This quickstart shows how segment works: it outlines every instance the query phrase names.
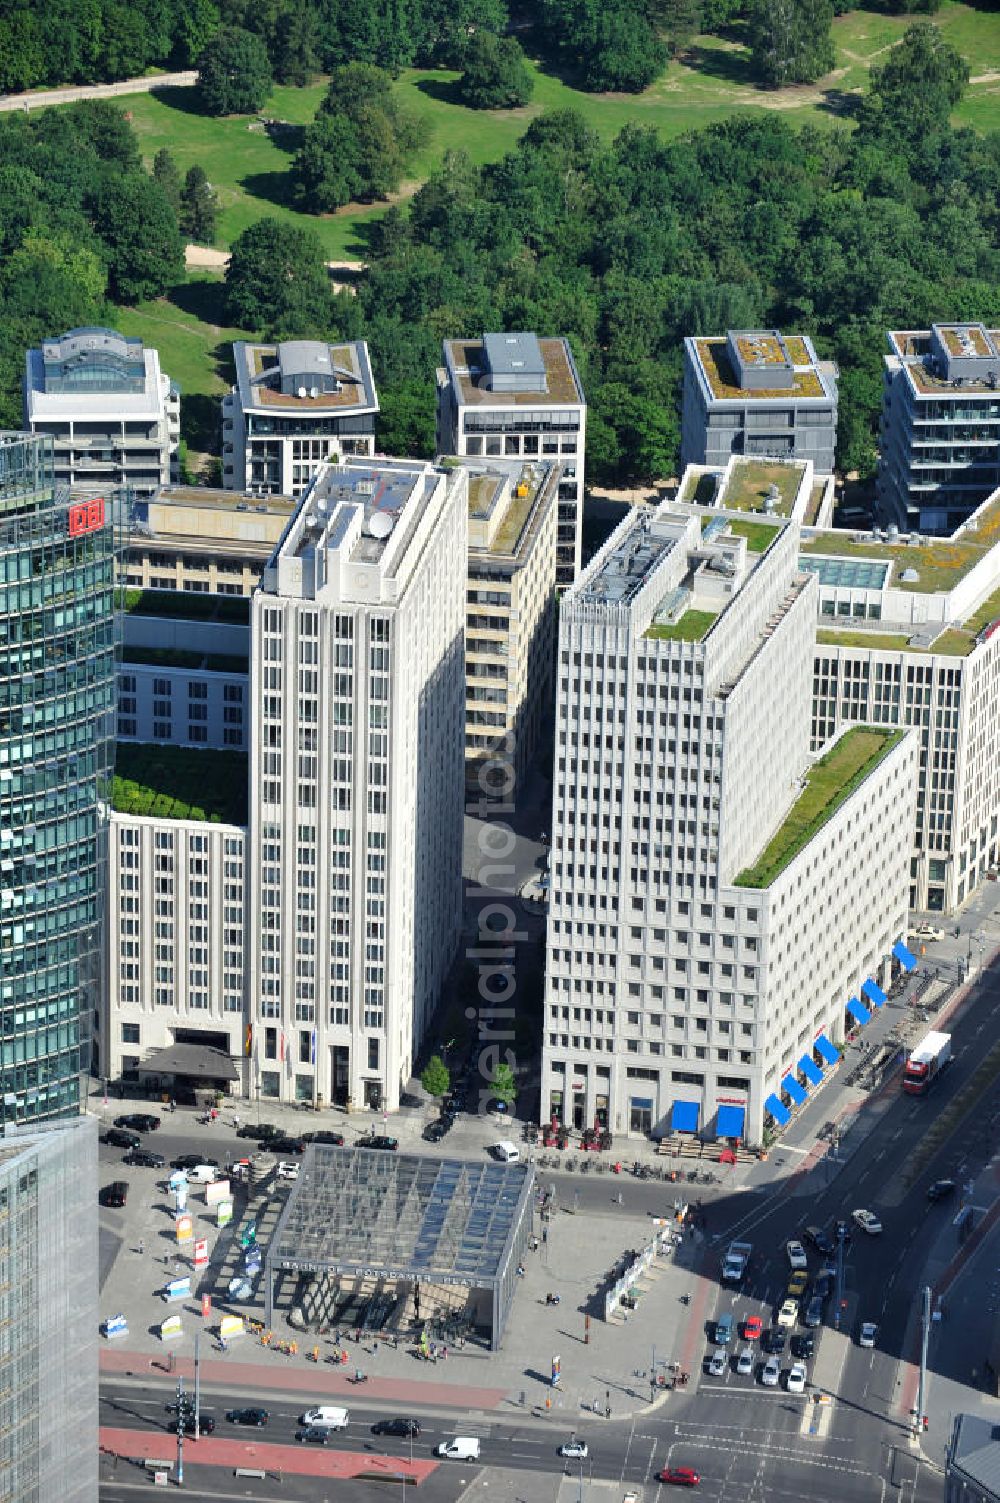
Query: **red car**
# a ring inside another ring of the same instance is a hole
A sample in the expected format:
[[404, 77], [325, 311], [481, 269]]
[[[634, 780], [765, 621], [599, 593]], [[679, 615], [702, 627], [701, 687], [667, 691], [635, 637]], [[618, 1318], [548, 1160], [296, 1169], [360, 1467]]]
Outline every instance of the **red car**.
[[658, 1480], [665, 1483], [683, 1486], [694, 1487], [698, 1486], [700, 1482], [700, 1474], [690, 1467], [683, 1466], [663, 1469], [658, 1475]]
[[757, 1316], [751, 1316], [744, 1321], [743, 1326], [743, 1336], [745, 1340], [752, 1341], [756, 1341], [760, 1339], [763, 1329], [763, 1323], [761, 1317]]

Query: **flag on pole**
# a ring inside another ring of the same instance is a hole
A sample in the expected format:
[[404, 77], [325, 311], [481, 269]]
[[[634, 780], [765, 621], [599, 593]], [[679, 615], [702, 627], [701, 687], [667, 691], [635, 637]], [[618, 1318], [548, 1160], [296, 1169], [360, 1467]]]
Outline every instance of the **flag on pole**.
[[253, 1030], [252, 1026], [249, 1022], [245, 1028], [245, 1056], [250, 1057], [252, 1053], [253, 1035]]
[[316, 1063], [317, 1039], [317, 1031], [314, 1025], [311, 1035], [311, 1062], [314, 1066]]

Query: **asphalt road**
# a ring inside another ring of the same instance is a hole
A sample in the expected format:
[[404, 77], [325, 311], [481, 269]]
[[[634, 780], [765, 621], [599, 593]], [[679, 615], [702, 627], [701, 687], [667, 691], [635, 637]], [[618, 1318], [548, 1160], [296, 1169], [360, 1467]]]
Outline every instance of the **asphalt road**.
[[[998, 1001], [998, 982], [986, 975], [953, 1027], [956, 1059], [928, 1099], [912, 1099], [894, 1087], [875, 1132], [825, 1185], [822, 1169], [813, 1172], [815, 1195], [788, 1195], [786, 1182], [733, 1195], [724, 1187], [643, 1181], [624, 1175], [538, 1171], [541, 1182], [555, 1184], [560, 1206], [581, 1215], [616, 1215], [619, 1189], [627, 1212], [661, 1213], [677, 1194], [704, 1203], [714, 1258], [734, 1235], [752, 1241], [756, 1252], [743, 1290], [719, 1289], [709, 1315], [731, 1308], [738, 1318], [758, 1312], [768, 1323], [788, 1281], [784, 1244], [807, 1223], [825, 1226], [861, 1205], [877, 1211], [885, 1229], [875, 1238], [856, 1230], [845, 1260], [843, 1329], [851, 1338], [863, 1318], [879, 1322], [878, 1348], [863, 1351], [852, 1338], [844, 1346], [835, 1404], [824, 1410], [805, 1397], [762, 1388], [756, 1378], [696, 1376], [690, 1391], [631, 1425], [582, 1421], [578, 1430], [592, 1445], [583, 1480], [643, 1485], [653, 1503], [664, 1493], [654, 1475], [665, 1464], [694, 1466], [702, 1475], [699, 1497], [721, 1503], [800, 1503], [803, 1498], [913, 1503], [940, 1498], [941, 1478], [915, 1460], [893, 1409], [896, 1365], [924, 1263], [923, 1227], [954, 1215], [956, 1202], [928, 1205], [925, 1189], [934, 1178], [968, 1175], [975, 1156], [989, 1154], [991, 1116], [1000, 1121], [1000, 1084], [985, 1094], [975, 1111], [979, 1127], [956, 1132], [926, 1164], [909, 1190], [901, 1186], [901, 1173], [929, 1127], [971, 1077], [990, 1039], [990, 1016]], [[559, 1475], [566, 1466], [555, 1453], [563, 1435], [552, 1422], [493, 1416], [469, 1427], [483, 1438], [483, 1464]], [[169, 1385], [104, 1383], [102, 1387], [102, 1423], [148, 1428], [165, 1424]], [[223, 1160], [235, 1145], [231, 1132], [198, 1127], [187, 1113], [172, 1117], [148, 1141], [168, 1157], [198, 1149]], [[343, 1445], [407, 1456], [409, 1443], [371, 1438], [366, 1429], [381, 1412], [361, 1401], [351, 1405], [355, 1420]], [[290, 1440], [299, 1408], [277, 1393], [262, 1399], [273, 1415], [268, 1440]], [[422, 1408], [414, 1410], [425, 1426], [418, 1445], [424, 1456], [444, 1435], [456, 1433], [455, 1418]], [[205, 1390], [205, 1405], [217, 1412], [254, 1396]], [[435, 1474], [433, 1503], [448, 1503], [454, 1471], [444, 1466]], [[298, 1478], [281, 1496], [324, 1499], [324, 1487]], [[202, 1471], [187, 1449], [191, 1496]], [[121, 1155], [103, 1148], [104, 1180]], [[351, 1484], [350, 1500], [366, 1498], [369, 1485]], [[217, 1476], [204, 1495], [220, 1499]], [[101, 1495], [117, 1503], [116, 1482]], [[242, 1491], [238, 1496], [271, 1497], [271, 1492]], [[817, 1366], [829, 1336], [821, 1331]]]

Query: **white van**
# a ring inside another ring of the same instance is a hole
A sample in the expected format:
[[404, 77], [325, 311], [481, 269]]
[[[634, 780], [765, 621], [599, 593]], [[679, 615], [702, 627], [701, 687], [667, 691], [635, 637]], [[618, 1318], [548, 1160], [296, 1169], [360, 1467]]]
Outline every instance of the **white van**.
[[496, 1143], [492, 1150], [493, 1156], [501, 1162], [506, 1163], [517, 1163], [520, 1159], [520, 1152], [518, 1146], [507, 1140]]
[[456, 1437], [440, 1443], [435, 1450], [438, 1456], [465, 1461], [476, 1460], [480, 1459], [480, 1439], [475, 1437]]
[[349, 1423], [349, 1411], [345, 1408], [337, 1406], [321, 1405], [306, 1411], [301, 1417], [301, 1424], [308, 1426], [312, 1426], [335, 1430], [346, 1429]]
[[186, 1171], [188, 1183], [212, 1183], [217, 1179], [223, 1177], [222, 1172], [217, 1166], [206, 1164], [199, 1164]]

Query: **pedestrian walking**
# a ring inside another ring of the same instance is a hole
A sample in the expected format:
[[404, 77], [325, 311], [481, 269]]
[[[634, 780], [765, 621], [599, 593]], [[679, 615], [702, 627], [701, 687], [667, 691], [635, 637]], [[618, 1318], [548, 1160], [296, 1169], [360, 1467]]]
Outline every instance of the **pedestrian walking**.
[[138, 1252], [140, 1256], [144, 1255], [144, 1239], [140, 1237], [138, 1244]]
[[622, 1207], [623, 1201], [623, 1196], [620, 1190], [617, 1193], [617, 1204]]
[[547, 1226], [543, 1226], [542, 1231], [542, 1241], [543, 1245], [547, 1244], [548, 1234], [548, 1230]]

